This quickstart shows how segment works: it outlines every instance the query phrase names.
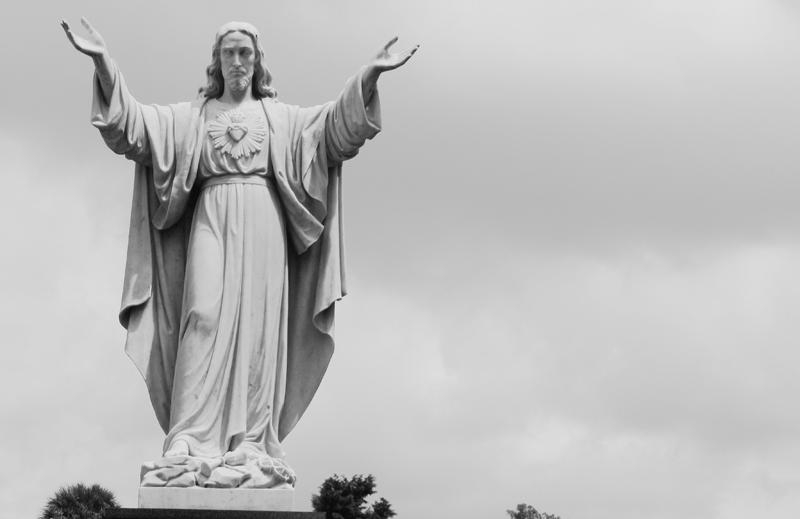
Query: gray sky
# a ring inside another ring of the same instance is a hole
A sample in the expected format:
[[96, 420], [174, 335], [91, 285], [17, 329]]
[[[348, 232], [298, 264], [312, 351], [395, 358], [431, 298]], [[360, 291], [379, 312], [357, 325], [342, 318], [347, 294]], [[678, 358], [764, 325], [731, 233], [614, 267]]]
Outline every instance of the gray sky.
[[139, 101], [166, 103], [192, 98], [201, 84], [216, 27], [231, 19], [248, 20], [260, 28], [281, 100], [311, 105], [334, 98], [346, 80], [390, 37], [399, 33], [398, 50], [422, 42], [421, 50], [406, 67], [380, 79], [385, 130], [344, 168], [350, 295], [337, 309], [337, 351], [317, 397], [285, 446], [299, 478], [296, 506], [308, 510], [310, 495], [330, 474], [372, 473], [401, 518], [503, 518], [505, 510], [523, 501], [567, 519], [799, 517], [800, 513], [800, 376], [800, 219], [797, 139], [800, 111], [800, 9], [787, 0], [613, 0], [406, 2], [342, 1], [138, 2], [17, 2], [0, 53], [6, 72], [0, 87], [0, 151], [3, 179], [0, 327], [3, 331], [2, 432], [6, 469], [0, 472], [0, 508], [14, 517], [33, 517], [58, 486], [79, 481], [103, 483], [127, 506], [135, 506], [140, 462], [158, 456], [162, 438], [137, 371], [121, 351], [125, 335], [116, 320], [122, 280], [133, 165], [107, 151], [89, 120], [91, 62], [71, 48], [57, 24], [62, 16], [76, 25], [84, 14], [98, 27]]

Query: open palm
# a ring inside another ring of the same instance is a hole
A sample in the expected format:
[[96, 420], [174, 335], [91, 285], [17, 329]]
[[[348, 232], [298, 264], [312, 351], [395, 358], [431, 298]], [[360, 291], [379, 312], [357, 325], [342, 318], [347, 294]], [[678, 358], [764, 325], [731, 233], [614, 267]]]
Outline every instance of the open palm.
[[400, 53], [390, 53], [389, 50], [392, 45], [397, 42], [398, 38], [396, 35], [385, 45], [373, 59], [370, 65], [379, 72], [396, 69], [406, 63], [417, 50], [420, 46], [418, 45], [407, 51]]
[[70, 41], [77, 50], [89, 56], [94, 57], [103, 55], [106, 51], [106, 46], [102, 37], [89, 23], [85, 18], [81, 17], [81, 23], [88, 33], [86, 37], [75, 35], [72, 31], [68, 23], [64, 20], [61, 21], [61, 25]]

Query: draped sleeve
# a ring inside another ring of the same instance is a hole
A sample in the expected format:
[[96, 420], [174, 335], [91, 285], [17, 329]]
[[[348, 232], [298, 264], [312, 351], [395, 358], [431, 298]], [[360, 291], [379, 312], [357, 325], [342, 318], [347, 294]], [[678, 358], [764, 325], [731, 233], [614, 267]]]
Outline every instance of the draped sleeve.
[[110, 98], [106, 98], [98, 80], [95, 76], [92, 109], [92, 124], [99, 130], [104, 141], [111, 150], [128, 158], [143, 167], [142, 171], [150, 175], [149, 183], [155, 197], [152, 209], [153, 224], [158, 228], [165, 229], [178, 221], [186, 207], [191, 189], [195, 181], [199, 156], [195, 149], [202, 126], [198, 122], [203, 103], [182, 103], [164, 106], [140, 104], [128, 91], [124, 78], [116, 64], [112, 62], [112, 86]]
[[[107, 98], [104, 94], [97, 74], [95, 74], [92, 108], [92, 123], [99, 131], [105, 143], [112, 151], [138, 163], [149, 165], [151, 160], [148, 133], [144, 123], [145, 119], [145, 112], [159, 112], [158, 107], [142, 105], [135, 100], [128, 90], [123, 77], [116, 64], [112, 62], [111, 76], [112, 84], [111, 95]], [[163, 121], [168, 125], [170, 121]], [[147, 114], [151, 117], [155, 114]]]
[[366, 103], [361, 86], [364, 68], [359, 73], [348, 80], [342, 92], [332, 105], [326, 119], [325, 131], [326, 135], [326, 152], [328, 160], [332, 162], [342, 162], [355, 156], [366, 140], [371, 139], [381, 130], [381, 119], [379, 95], [376, 87], [371, 99]]

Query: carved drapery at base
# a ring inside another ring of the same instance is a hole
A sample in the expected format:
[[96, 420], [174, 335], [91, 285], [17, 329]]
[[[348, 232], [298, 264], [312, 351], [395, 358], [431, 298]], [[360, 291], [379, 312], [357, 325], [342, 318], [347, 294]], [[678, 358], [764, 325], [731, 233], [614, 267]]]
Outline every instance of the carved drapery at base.
[[189, 456], [175, 456], [144, 463], [141, 470], [140, 479], [140, 487], [185, 487], [267, 489], [276, 489], [293, 488], [297, 477], [294, 472], [283, 460], [268, 456], [248, 457], [239, 464], [226, 464], [223, 458], [204, 458]]

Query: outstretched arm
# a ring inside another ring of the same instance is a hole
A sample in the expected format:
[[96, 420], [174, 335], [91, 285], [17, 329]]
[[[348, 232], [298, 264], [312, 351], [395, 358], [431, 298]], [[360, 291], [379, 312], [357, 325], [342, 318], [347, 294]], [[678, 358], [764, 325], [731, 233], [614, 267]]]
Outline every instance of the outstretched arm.
[[[128, 91], [121, 73], [110, 56], [102, 36], [92, 27], [86, 19], [82, 17], [81, 21], [87, 35], [83, 36], [74, 33], [67, 22], [62, 20], [61, 25], [73, 46], [80, 52], [92, 58], [95, 65], [94, 91], [92, 107], [92, 123], [100, 132], [107, 146], [116, 153], [123, 154], [130, 159], [145, 164], [152, 162], [150, 140], [162, 141], [166, 130], [170, 127], [168, 110], [159, 110], [159, 107], [140, 104]], [[145, 120], [150, 120], [149, 130]]]
[[394, 36], [386, 45], [384, 45], [378, 53], [367, 66], [362, 76], [361, 85], [364, 98], [365, 104], [369, 104], [376, 89], [377, 85], [377, 80], [381, 73], [398, 68], [406, 63], [414, 54], [419, 48], [419, 43], [407, 51], [400, 53], [390, 53], [388, 49], [398, 41], [398, 37]]
[[94, 62], [97, 76], [106, 99], [110, 98], [113, 86], [114, 78], [114, 68], [103, 38], [91, 25], [85, 17], [81, 17], [81, 23], [89, 34], [85, 37], [74, 34], [69, 25], [65, 20], [61, 20], [61, 25], [67, 37], [74, 47], [80, 52], [92, 58]]
[[377, 89], [377, 80], [381, 73], [398, 68], [407, 62], [419, 47], [418, 45], [403, 53], [395, 54], [389, 52], [390, 47], [397, 41], [397, 37], [393, 37], [366, 66], [362, 68], [356, 76], [350, 79], [336, 101], [332, 105], [326, 121], [326, 138], [328, 161], [341, 162], [355, 156], [366, 140], [374, 137], [381, 129], [380, 101]]

